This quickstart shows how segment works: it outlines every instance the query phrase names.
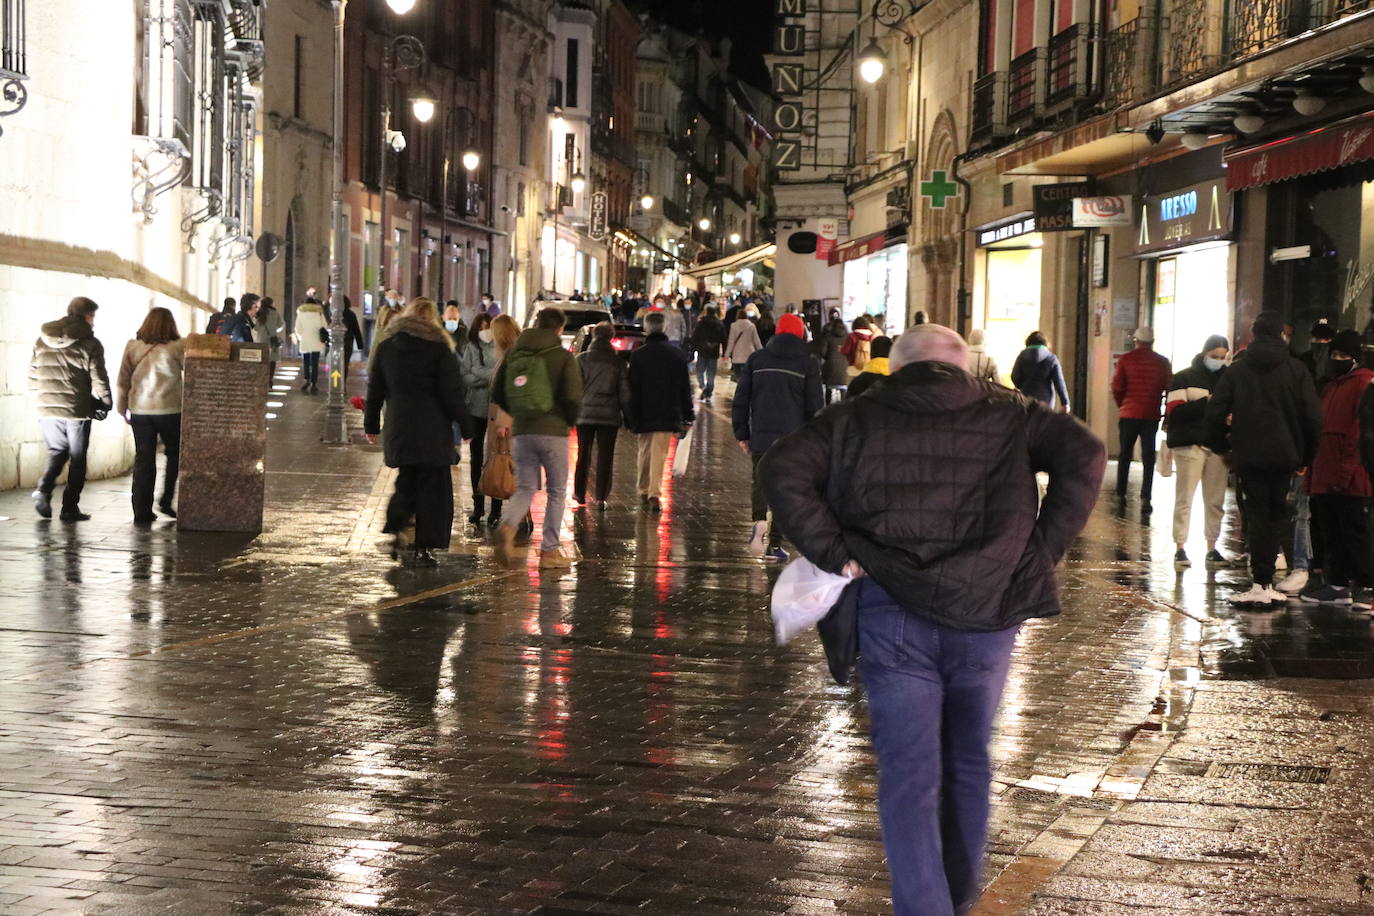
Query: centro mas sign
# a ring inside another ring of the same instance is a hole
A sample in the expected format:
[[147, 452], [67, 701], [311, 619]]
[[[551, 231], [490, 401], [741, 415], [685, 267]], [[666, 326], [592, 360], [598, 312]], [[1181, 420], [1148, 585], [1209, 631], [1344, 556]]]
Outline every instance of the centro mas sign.
[[[774, 107], [772, 123], [774, 138], [772, 149], [772, 166], [779, 171], [796, 171], [801, 168], [802, 142], [801, 134], [805, 118], [803, 102], [805, 65], [800, 61], [775, 62], [772, 66], [771, 81], [774, 94], [779, 100]], [[806, 45], [806, 29], [796, 18], [804, 16], [807, 10], [807, 0], [774, 0], [774, 10], [778, 20], [773, 31], [772, 54], [784, 57], [804, 57]]]

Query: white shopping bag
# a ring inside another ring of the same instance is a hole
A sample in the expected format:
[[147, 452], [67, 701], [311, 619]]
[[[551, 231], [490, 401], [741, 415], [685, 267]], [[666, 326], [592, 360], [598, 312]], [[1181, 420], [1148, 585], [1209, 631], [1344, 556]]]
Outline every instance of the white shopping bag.
[[1167, 441], [1159, 447], [1157, 458], [1157, 470], [1160, 476], [1167, 478], [1172, 476], [1174, 469], [1174, 463], [1172, 449], [1167, 445]]
[[773, 587], [771, 598], [771, 612], [774, 622], [776, 642], [781, 646], [800, 633], [814, 626], [830, 611], [851, 579], [847, 576], [830, 574], [822, 570], [804, 558], [799, 558], [786, 565]]
[[693, 432], [690, 427], [686, 433], [678, 442], [671, 473], [675, 477], [681, 477], [686, 474], [689, 460]]

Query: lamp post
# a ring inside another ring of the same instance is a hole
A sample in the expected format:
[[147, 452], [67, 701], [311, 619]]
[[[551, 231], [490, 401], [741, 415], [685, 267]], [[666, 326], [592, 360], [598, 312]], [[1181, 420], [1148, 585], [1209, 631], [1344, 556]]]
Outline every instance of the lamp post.
[[[448, 259], [447, 251], [448, 241], [447, 231], [448, 191], [451, 160], [449, 142], [453, 132], [452, 119], [459, 111], [463, 112], [468, 128], [465, 133], [470, 134], [472, 121], [474, 116], [471, 110], [465, 107], [446, 111], [444, 124], [440, 214], [441, 220], [440, 239], [442, 256], [439, 264], [438, 292], [441, 303], [446, 300], [445, 279], [445, 266]], [[468, 146], [461, 155], [461, 161], [467, 173], [468, 186], [471, 186], [473, 172], [480, 166], [480, 154], [475, 148]], [[466, 259], [463, 267], [466, 272]]]
[[[329, 251], [329, 267], [330, 340], [328, 358], [330, 373], [323, 442], [336, 444], [346, 442], [346, 423], [344, 417], [345, 390], [342, 369], [344, 363], [346, 327], [344, 323], [340, 249], [343, 230], [343, 150], [345, 25], [348, 0], [332, 0], [334, 16], [334, 66], [331, 177], [332, 194]], [[386, 0], [396, 14], [405, 14], [415, 5], [416, 0]], [[383, 228], [385, 224], [385, 142], [388, 138], [384, 128], [382, 160], [382, 186]], [[421, 54], [415, 65], [423, 61], [423, 47], [411, 37]], [[389, 67], [393, 43], [387, 47], [386, 63]], [[388, 107], [383, 124], [389, 122], [389, 102]], [[381, 247], [385, 253], [385, 238]]]

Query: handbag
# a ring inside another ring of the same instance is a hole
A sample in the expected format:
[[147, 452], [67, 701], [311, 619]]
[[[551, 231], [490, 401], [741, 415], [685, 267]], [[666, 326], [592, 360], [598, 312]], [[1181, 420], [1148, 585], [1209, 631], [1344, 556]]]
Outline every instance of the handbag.
[[509, 500], [514, 493], [516, 484], [514, 464], [510, 454], [508, 440], [498, 437], [486, 458], [479, 481], [479, 490], [489, 498], [499, 500]]

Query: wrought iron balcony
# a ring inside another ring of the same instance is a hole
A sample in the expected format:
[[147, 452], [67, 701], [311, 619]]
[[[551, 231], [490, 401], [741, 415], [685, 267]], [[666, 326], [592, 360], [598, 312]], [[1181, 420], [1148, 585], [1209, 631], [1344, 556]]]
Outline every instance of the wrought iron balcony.
[[982, 143], [1007, 135], [1007, 76], [1005, 72], [998, 71], [984, 75], [975, 82], [973, 89], [973, 105], [971, 130], [972, 138], [975, 143]]
[[690, 216], [686, 209], [670, 198], [664, 198], [662, 201], [662, 207], [664, 218], [669, 222], [685, 227], [690, 225]]
[[1308, 0], [1232, 0], [1230, 30], [1230, 54], [1237, 58], [1245, 57], [1307, 30], [1314, 18], [1320, 20], [1321, 15], [1312, 16], [1320, 7], [1323, 0], [1315, 0], [1310, 5]]
[[1156, 38], [1160, 21], [1152, 16], [1142, 15], [1122, 25], [1108, 34], [1105, 43], [1106, 65], [1106, 83], [1103, 101], [1104, 108], [1111, 109], [1141, 102], [1155, 91], [1159, 82], [1159, 61]]
[[1040, 88], [1043, 82], [1045, 57], [1043, 48], [1034, 48], [1011, 61], [1007, 86], [1007, 120], [1010, 125], [1018, 126], [1037, 119], [1043, 112], [1043, 103]]
[[[1169, 9], [1166, 39], [1162, 42], [1163, 52], [1161, 82], [1164, 87], [1172, 87], [1195, 80], [1219, 67], [1222, 61], [1222, 45], [1221, 4], [1214, 0], [1174, 0]], [[1254, 0], [1237, 0], [1242, 3]]]
[[23, 81], [27, 79], [26, 35], [25, 22], [25, 0], [0, 0], [0, 118], [16, 114], [26, 106], [28, 95]]
[[1049, 46], [1046, 102], [1052, 107], [1084, 97], [1089, 86], [1088, 47], [1086, 30], [1075, 23], [1051, 38]]

